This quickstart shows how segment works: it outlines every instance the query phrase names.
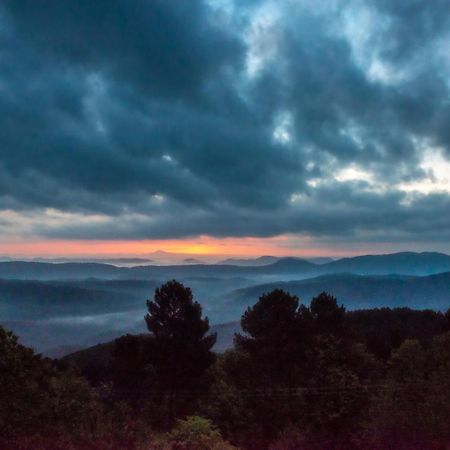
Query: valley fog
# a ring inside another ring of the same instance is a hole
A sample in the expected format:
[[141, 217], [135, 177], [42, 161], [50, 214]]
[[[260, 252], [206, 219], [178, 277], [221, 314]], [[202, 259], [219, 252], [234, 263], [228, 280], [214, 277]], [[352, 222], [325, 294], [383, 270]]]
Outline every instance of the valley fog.
[[111, 340], [127, 333], [138, 334], [147, 332], [144, 320], [147, 299], [152, 299], [155, 289], [168, 280], [176, 279], [192, 289], [195, 300], [200, 303], [212, 326], [218, 333], [218, 347], [222, 350], [232, 345], [233, 332], [239, 329], [238, 322], [246, 308], [254, 304], [263, 293], [279, 288], [296, 295], [305, 303], [323, 291], [332, 292], [348, 310], [388, 307], [406, 307], [420, 309], [446, 310], [450, 302], [450, 256], [436, 253], [398, 253], [389, 255], [358, 257], [318, 263], [295, 258], [282, 258], [263, 265], [251, 265], [253, 261], [217, 265], [209, 264], [128, 267], [88, 262], [81, 263], [7, 262], [0, 263], [0, 315], [2, 324], [19, 335], [22, 343], [49, 356], [58, 357], [75, 350]]

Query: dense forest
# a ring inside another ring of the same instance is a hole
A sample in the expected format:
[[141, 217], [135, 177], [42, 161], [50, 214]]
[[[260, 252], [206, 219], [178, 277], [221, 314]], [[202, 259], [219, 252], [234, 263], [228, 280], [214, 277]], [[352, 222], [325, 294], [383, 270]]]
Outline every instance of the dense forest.
[[257, 302], [242, 314], [241, 332], [235, 335], [233, 348], [221, 354], [212, 351], [216, 339], [190, 289], [176, 281], [170, 281], [155, 290], [153, 298], [147, 301], [145, 320], [149, 332], [145, 335], [126, 335], [118, 339], [105, 351], [105, 346], [98, 346], [82, 357], [73, 355], [60, 360], [45, 358], [20, 344], [14, 334], [0, 327], [0, 448], [31, 450], [139, 449], [146, 450], [220, 450], [233, 449], [264, 450], [325, 449], [446, 449], [450, 444], [450, 311], [445, 314], [429, 310], [417, 311], [406, 308], [348, 311], [330, 294], [323, 292], [306, 304], [286, 291], [278, 289], [262, 294]]

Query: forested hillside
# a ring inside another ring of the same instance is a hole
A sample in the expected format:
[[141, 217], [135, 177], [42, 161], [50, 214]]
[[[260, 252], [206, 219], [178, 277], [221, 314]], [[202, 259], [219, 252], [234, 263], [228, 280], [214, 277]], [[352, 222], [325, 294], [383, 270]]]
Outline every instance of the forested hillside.
[[398, 448], [437, 449], [450, 445], [450, 312], [418, 311], [407, 308], [348, 311], [334, 296], [324, 292], [303, 303], [294, 295], [278, 288], [264, 293], [244, 311], [239, 324], [223, 325], [222, 333], [234, 334], [233, 346], [225, 352], [213, 352], [217, 337], [190, 289], [175, 280], [156, 289], [153, 297], [141, 309], [148, 332], [137, 335], [125, 335], [114, 341], [72, 354], [60, 360], [45, 359], [19, 344], [14, 335], [0, 328], [0, 447], [11, 450], [120, 449], [176, 450], [239, 449], [256, 450]]

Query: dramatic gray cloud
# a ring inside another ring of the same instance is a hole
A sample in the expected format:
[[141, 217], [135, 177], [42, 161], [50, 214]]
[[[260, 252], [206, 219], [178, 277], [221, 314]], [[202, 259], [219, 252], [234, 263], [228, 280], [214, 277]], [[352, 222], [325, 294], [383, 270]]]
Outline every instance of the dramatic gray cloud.
[[320, 240], [424, 242], [447, 241], [450, 237], [450, 21], [447, 0], [396, 2], [386, 0], [314, 2], [310, 0], [252, 1], [81, 0], [3, 0], [0, 9], [0, 231], [5, 235], [79, 239], [155, 239], [194, 236], [269, 236], [298, 233]]

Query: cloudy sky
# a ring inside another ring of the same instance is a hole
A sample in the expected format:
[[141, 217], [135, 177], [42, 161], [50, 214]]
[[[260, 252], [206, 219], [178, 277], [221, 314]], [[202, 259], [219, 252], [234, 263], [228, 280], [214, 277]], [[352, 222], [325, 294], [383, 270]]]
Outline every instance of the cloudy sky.
[[450, 251], [450, 23], [449, 0], [331, 0], [318, 2], [313, 0], [204, 0], [2, 0], [0, 7], [0, 254], [139, 254], [158, 249], [199, 253], [349, 254], [410, 249]]

